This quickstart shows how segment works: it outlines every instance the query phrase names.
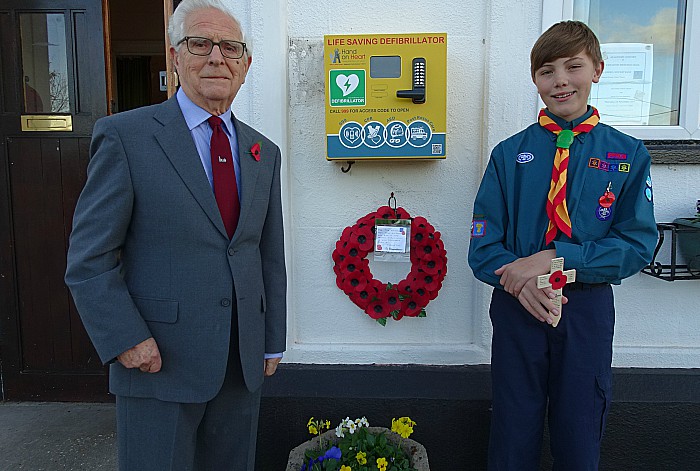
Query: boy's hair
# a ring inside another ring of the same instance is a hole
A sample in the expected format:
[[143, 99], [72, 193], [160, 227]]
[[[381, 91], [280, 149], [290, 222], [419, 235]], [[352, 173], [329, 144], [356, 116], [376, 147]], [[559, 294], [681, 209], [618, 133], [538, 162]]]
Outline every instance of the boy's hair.
[[563, 21], [553, 25], [538, 38], [530, 53], [531, 67], [531, 74], [534, 81], [535, 72], [546, 63], [565, 57], [571, 57], [584, 50], [596, 65], [603, 61], [598, 39], [591, 29], [581, 21]]

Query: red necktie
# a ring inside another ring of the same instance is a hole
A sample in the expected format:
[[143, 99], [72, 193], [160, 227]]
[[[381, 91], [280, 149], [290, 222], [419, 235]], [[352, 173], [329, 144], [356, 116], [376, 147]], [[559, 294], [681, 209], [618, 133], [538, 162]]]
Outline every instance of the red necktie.
[[228, 235], [231, 239], [236, 229], [240, 213], [240, 204], [230, 142], [222, 126], [221, 118], [213, 116], [207, 120], [213, 131], [210, 145], [214, 192], [215, 197]]
[[566, 202], [566, 187], [569, 158], [569, 148], [577, 134], [589, 132], [599, 123], [599, 113], [594, 107], [591, 116], [578, 125], [572, 130], [564, 130], [546, 114], [543, 108], [539, 114], [539, 124], [548, 130], [557, 135], [556, 151], [546, 209], [549, 221], [545, 239], [546, 244], [550, 244], [560, 230], [570, 238], [572, 237], [572, 228]]

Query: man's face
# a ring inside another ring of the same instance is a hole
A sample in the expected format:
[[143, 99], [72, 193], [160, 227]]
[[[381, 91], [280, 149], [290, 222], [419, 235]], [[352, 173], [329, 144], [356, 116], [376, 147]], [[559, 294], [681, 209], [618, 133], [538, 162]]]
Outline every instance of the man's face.
[[[180, 83], [185, 93], [194, 103], [213, 114], [218, 116], [227, 110], [244, 82], [252, 59], [246, 54], [240, 59], [230, 59], [222, 56], [218, 46], [214, 46], [209, 56], [197, 56], [189, 52], [186, 44], [182, 43], [178, 52], [172, 46], [170, 51], [178, 73]], [[185, 36], [207, 38], [215, 42], [226, 40], [242, 41], [242, 33], [234, 21], [227, 15], [216, 9], [209, 8], [197, 10], [188, 15], [185, 21]]]
[[598, 83], [604, 67], [603, 61], [595, 65], [587, 53], [582, 51], [572, 57], [566, 57], [547, 62], [535, 71], [533, 80], [540, 96], [550, 112], [567, 121], [571, 121], [583, 115], [587, 110], [587, 103], [592, 83]]

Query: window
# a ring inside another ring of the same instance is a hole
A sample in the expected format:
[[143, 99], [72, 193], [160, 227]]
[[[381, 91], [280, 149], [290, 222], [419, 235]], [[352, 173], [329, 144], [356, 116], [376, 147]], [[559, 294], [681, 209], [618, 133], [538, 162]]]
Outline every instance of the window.
[[587, 23], [599, 38], [605, 62], [605, 68], [599, 84], [592, 86], [591, 103], [599, 109], [605, 122], [639, 138], [650, 140], [677, 140], [700, 139], [700, 83], [696, 78], [700, 72], [700, 6], [698, 2], [682, 0], [543, 0], [543, 29], [562, 19], [575, 19]]
[[19, 15], [22, 57], [23, 89], [24, 111], [28, 113], [70, 113], [65, 22], [63, 14], [28, 13]]

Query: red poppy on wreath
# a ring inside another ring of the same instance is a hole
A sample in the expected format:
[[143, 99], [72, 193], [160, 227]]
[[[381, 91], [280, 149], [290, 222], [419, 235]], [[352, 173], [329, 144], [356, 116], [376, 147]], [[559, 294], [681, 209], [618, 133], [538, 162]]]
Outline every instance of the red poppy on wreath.
[[443, 258], [434, 253], [425, 255], [421, 259], [421, 269], [426, 273], [431, 275], [435, 275], [444, 268]]
[[439, 284], [438, 277], [425, 273], [420, 274], [419, 282], [422, 282], [425, 287], [425, 289], [429, 292], [437, 291]]
[[371, 279], [371, 278], [362, 274], [365, 270], [369, 270], [369, 265], [367, 260], [356, 257], [349, 257], [344, 260], [340, 264], [336, 265], [337, 269], [336, 276], [339, 272], [345, 274], [344, 279], [351, 277], [349, 276]]
[[412, 229], [410, 245], [412, 247], [416, 246], [429, 241], [429, 237], [430, 231], [424, 226], [422, 227], [416, 226], [415, 230]]
[[567, 281], [567, 277], [563, 274], [564, 273], [560, 270], [553, 272], [550, 276], [549, 281], [553, 290], [557, 290], [562, 288], [566, 285]]
[[438, 253], [437, 247], [434, 241], [430, 240], [426, 240], [412, 248], [412, 254], [415, 248], [415, 254], [418, 259], [422, 259], [422, 258], [431, 254], [434, 252]]
[[415, 281], [416, 287], [414, 291], [411, 296], [411, 300], [412, 299], [416, 300], [419, 304], [423, 305], [427, 305], [431, 299], [430, 300], [430, 295], [426, 288], [416, 279]]
[[442, 283], [438, 283], [435, 290], [433, 291], [429, 291], [428, 293], [428, 297], [431, 301], [435, 299], [438, 295], [439, 291], [442, 287]]
[[402, 316], [400, 309], [401, 305], [401, 301], [399, 292], [394, 288], [392, 289], [388, 289], [383, 293], [381, 297], [388, 309], [390, 314], [395, 320], [399, 320]]
[[415, 300], [409, 298], [402, 301], [402, 311], [405, 316], [412, 317], [416, 317], [421, 313], [422, 309], [421, 305]]
[[347, 231], [345, 230], [350, 230], [350, 232], [359, 227], [362, 227], [368, 225], [374, 225], [374, 221], [375, 217], [374, 213], [371, 213], [358, 219], [355, 225], [346, 227], [343, 232]]
[[258, 141], [251, 146], [250, 151], [249, 151], [256, 161], [260, 161], [261, 147], [261, 141]]
[[357, 270], [351, 274], [347, 275], [344, 279], [342, 283], [342, 289], [348, 296], [355, 292], [359, 292], [366, 288], [368, 284], [369, 280], [361, 270]]
[[409, 219], [410, 217], [404, 209], [399, 207], [395, 210], [388, 206], [382, 206], [375, 212], [369, 214], [362, 219], [367, 218], [371, 216], [370, 224], [374, 226], [374, 218], [383, 219]]
[[411, 294], [413, 291], [412, 282], [413, 284], [413, 277], [408, 276], [410, 277], [408, 278], [403, 280], [398, 284], [398, 288], [399, 292], [407, 296]]
[[412, 317], [424, 317], [427, 304], [437, 296], [447, 271], [447, 260], [445, 248], [439, 232], [423, 217], [417, 217], [412, 220], [410, 231], [410, 251], [411, 269], [409, 275], [397, 284], [385, 283], [373, 278], [366, 256], [374, 250], [375, 226], [375, 219], [410, 219], [409, 213], [403, 208], [392, 209], [388, 206], [382, 206], [378, 210], [358, 219], [357, 223], [344, 229], [332, 255], [336, 277], [336, 285], [350, 297], [351, 301], [382, 325], [386, 325], [386, 318], [391, 317], [398, 320], [405, 316]]
[[363, 226], [352, 232], [348, 243], [351, 244], [350, 248], [356, 248], [363, 252], [369, 253], [373, 249], [374, 239], [374, 234], [371, 229], [371, 226], [367, 225], [363, 225]]
[[400, 311], [401, 303], [398, 291], [394, 289], [385, 289], [377, 292], [373, 299], [365, 310], [369, 316], [376, 319], [380, 319], [392, 316], [397, 320], [401, 318]]
[[377, 297], [378, 290], [371, 282], [359, 291], [355, 291], [350, 295], [350, 299], [359, 307], [363, 309], [366, 309], [370, 302]]
[[389, 316], [389, 314], [383, 302], [379, 296], [374, 296], [373, 298], [364, 310], [370, 317], [378, 321]]

